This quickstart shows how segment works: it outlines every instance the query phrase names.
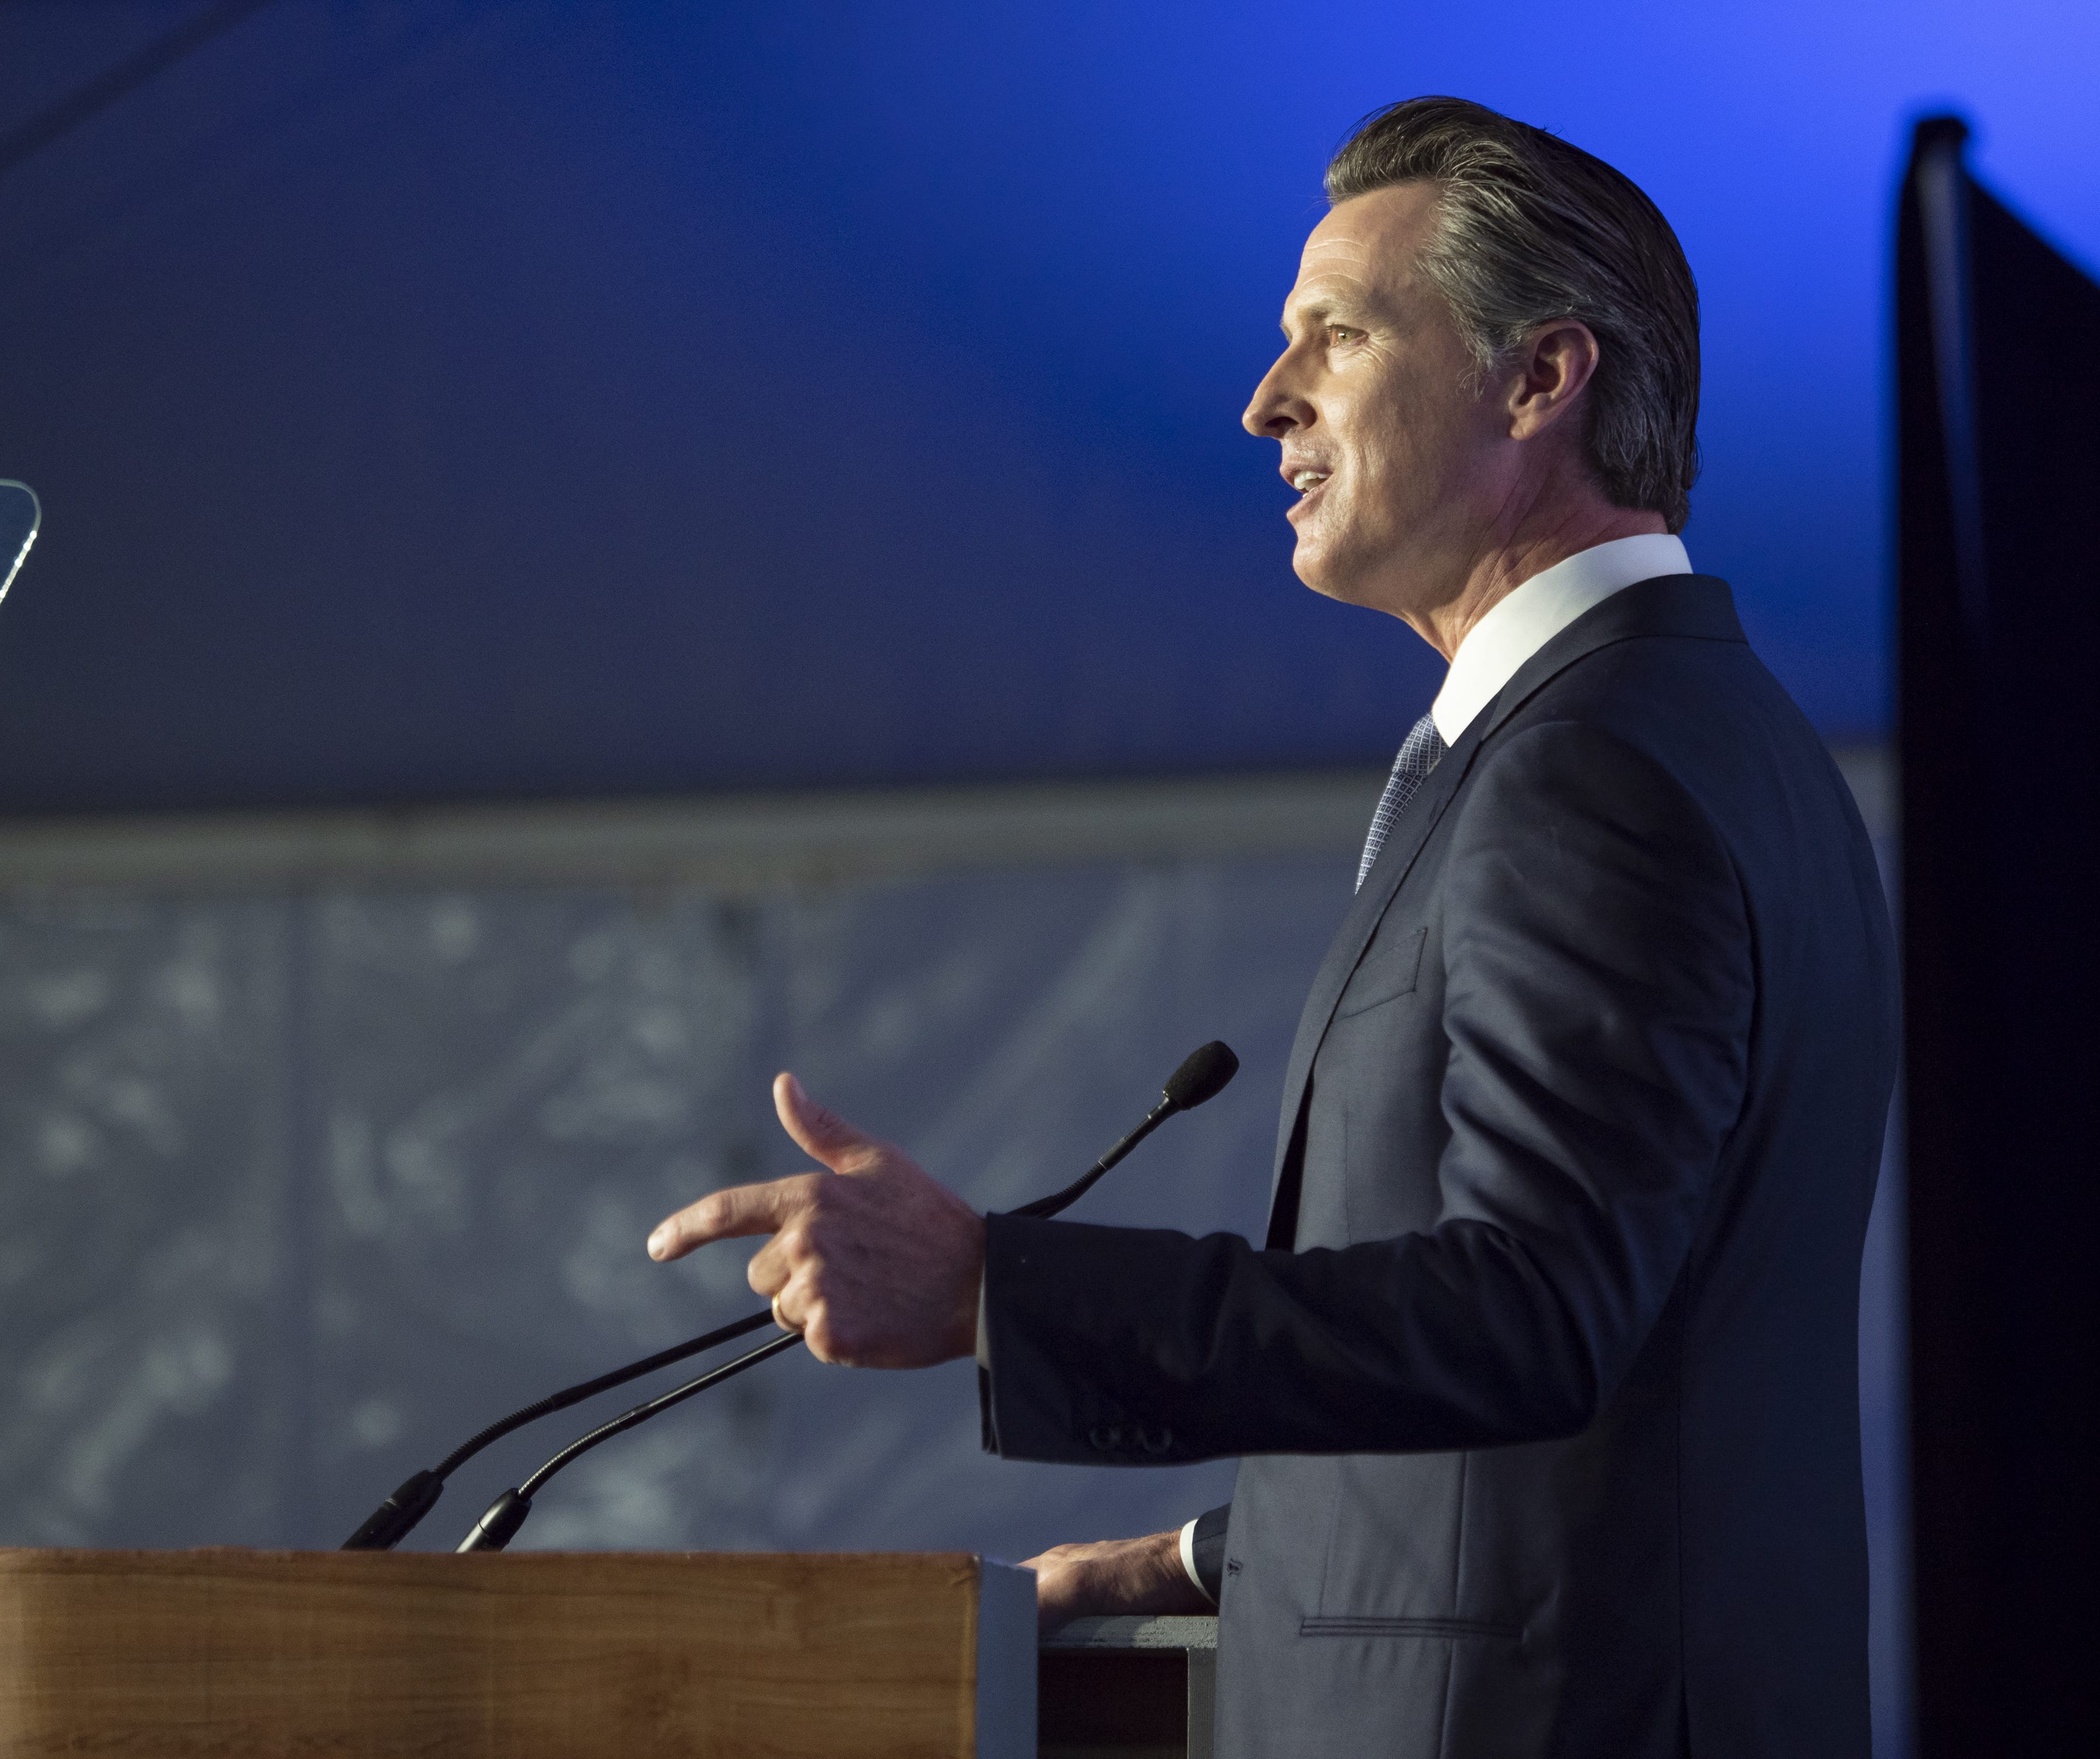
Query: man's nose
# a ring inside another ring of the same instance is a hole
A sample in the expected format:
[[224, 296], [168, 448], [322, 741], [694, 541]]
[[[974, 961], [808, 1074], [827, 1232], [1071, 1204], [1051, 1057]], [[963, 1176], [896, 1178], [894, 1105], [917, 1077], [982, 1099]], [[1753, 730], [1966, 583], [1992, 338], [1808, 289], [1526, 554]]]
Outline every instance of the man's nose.
[[1290, 381], [1290, 354], [1287, 351], [1272, 367], [1258, 386], [1242, 417], [1243, 426], [1251, 435], [1280, 439], [1310, 423], [1312, 411]]

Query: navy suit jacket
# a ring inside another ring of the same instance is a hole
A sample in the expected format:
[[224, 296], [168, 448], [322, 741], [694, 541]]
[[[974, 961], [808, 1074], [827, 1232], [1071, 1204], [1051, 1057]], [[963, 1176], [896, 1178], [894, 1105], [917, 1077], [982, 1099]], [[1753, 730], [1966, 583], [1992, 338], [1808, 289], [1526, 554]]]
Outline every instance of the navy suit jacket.
[[1595, 606], [1536, 654], [1452, 747], [1400, 819], [1315, 979], [1288, 1068], [1268, 1243], [1009, 1219], [987, 1223], [987, 1426], [1003, 1454], [1035, 1460], [1168, 1463], [1240, 1455], [1220, 1610], [1219, 1751], [1254, 1759], [1310, 1755], [1860, 1757], [1868, 1752], [1865, 1559], [1856, 1378], [1858, 1274], [1897, 1054], [1895, 954], [1873, 855], [1846, 787], [1816, 735], [1747, 646], [1723, 583], [1696, 575], [1643, 582]]

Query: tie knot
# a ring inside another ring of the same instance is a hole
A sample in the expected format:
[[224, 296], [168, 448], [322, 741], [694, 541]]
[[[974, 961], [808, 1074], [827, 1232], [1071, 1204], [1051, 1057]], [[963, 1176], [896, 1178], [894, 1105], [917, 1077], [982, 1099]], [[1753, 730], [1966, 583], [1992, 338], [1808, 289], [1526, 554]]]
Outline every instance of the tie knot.
[[1414, 725], [1405, 739], [1396, 758], [1396, 771], [1407, 769], [1425, 777], [1447, 749], [1432, 714], [1424, 714]]

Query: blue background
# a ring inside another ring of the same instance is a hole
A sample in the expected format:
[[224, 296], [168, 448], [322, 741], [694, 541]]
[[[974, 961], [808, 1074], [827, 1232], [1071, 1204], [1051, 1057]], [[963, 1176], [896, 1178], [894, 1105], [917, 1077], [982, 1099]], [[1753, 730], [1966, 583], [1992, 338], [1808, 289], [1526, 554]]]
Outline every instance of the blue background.
[[[1401, 95], [1453, 90], [1564, 133], [1642, 182], [1678, 226], [1705, 298], [1705, 474], [1687, 536], [1697, 565], [1732, 578], [1755, 642], [1833, 739], [1877, 737], [1887, 721], [1887, 279], [1892, 201], [1910, 117], [1943, 104], [1972, 116], [1983, 175], [2085, 264], [2100, 258], [2100, 15], [2089, 5], [355, 5], [281, 0], [0, 179], [0, 469], [43, 492], [47, 529], [0, 623], [0, 810], [439, 799], [1272, 767], [1379, 761], [1434, 690], [1434, 660], [1401, 627], [1318, 600], [1294, 582], [1273, 447], [1241, 434], [1237, 414], [1267, 360], [1326, 156], [1357, 116]], [[0, 10], [0, 128], [34, 114], [195, 8], [15, 3]]]

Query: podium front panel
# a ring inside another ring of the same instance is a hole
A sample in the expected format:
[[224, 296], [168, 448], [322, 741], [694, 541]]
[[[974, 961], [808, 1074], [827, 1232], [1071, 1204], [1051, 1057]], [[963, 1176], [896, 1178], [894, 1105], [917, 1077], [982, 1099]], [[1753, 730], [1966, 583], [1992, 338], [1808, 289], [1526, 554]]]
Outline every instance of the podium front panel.
[[1033, 1576], [968, 1554], [276, 1553], [228, 1550], [193, 1552], [0, 1551], [0, 1759], [89, 1752], [156, 1756], [422, 1754], [510, 1759], [578, 1759], [578, 1756], [934, 1755], [1020, 1759], [1035, 1750], [1035, 1651]]

